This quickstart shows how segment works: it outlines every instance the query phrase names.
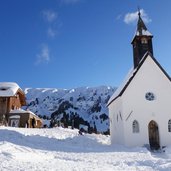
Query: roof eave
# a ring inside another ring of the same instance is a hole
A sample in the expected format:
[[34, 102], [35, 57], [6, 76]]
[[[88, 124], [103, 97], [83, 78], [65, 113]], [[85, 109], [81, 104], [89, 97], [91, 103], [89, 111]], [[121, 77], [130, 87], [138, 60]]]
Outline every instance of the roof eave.
[[111, 106], [109, 105], [111, 104], [119, 97], [121, 96], [119, 95], [116, 97], [107, 104], [107, 107]]

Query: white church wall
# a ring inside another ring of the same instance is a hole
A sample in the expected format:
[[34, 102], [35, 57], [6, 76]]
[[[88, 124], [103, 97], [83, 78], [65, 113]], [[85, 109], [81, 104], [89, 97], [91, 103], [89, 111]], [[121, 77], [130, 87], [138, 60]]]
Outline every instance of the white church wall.
[[120, 97], [118, 98], [109, 106], [109, 110], [110, 124], [110, 129], [111, 141], [112, 145], [113, 143], [115, 144], [117, 143], [122, 144], [124, 140], [123, 124], [122, 107], [122, 102]]
[[[123, 104], [123, 112], [124, 116], [123, 118], [124, 122], [125, 140], [124, 144], [130, 146], [149, 144], [148, 125], [151, 120], [153, 120], [158, 124], [160, 140], [160, 145], [162, 146], [166, 145], [171, 144], [171, 134], [168, 130], [168, 120], [171, 119], [171, 107], [170, 103], [171, 99], [171, 83], [168, 79], [156, 64], [151, 58], [152, 57], [148, 57], [144, 63], [141, 67], [132, 81], [127, 88], [122, 96]], [[132, 124], [135, 119], [139, 122], [140, 132], [138, 133], [132, 133]], [[148, 92], [152, 92], [155, 96], [155, 100], [151, 101], [146, 100], [145, 95]], [[127, 120], [127, 118], [130, 113], [131, 114]]]

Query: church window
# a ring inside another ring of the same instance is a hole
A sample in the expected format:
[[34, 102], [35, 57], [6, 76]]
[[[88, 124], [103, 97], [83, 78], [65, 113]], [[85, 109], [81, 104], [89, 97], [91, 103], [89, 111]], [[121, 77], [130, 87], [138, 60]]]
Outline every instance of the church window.
[[152, 101], [155, 100], [155, 97], [153, 93], [151, 92], [147, 92], [145, 95], [146, 100]]
[[133, 133], [139, 133], [139, 125], [138, 121], [134, 120], [132, 125], [133, 131]]
[[171, 118], [168, 122], [168, 132], [171, 132]]
[[147, 39], [146, 38], [142, 38], [141, 41], [142, 44], [147, 44]]

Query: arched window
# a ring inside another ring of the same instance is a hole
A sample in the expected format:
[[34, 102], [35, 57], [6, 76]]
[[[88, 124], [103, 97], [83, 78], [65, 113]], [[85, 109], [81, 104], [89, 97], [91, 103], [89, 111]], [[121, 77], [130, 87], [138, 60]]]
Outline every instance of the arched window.
[[146, 38], [142, 38], [141, 41], [142, 44], [147, 44], [148, 42]]
[[168, 132], [171, 132], [171, 118], [168, 122]]
[[139, 133], [139, 125], [138, 121], [134, 120], [132, 125], [133, 131], [133, 133]]

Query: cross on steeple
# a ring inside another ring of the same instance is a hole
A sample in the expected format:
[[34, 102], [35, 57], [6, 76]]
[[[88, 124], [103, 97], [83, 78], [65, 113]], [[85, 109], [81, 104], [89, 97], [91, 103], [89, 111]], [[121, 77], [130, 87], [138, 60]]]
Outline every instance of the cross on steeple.
[[140, 14], [141, 16], [139, 5], [138, 7], [138, 15], [140, 18]]

